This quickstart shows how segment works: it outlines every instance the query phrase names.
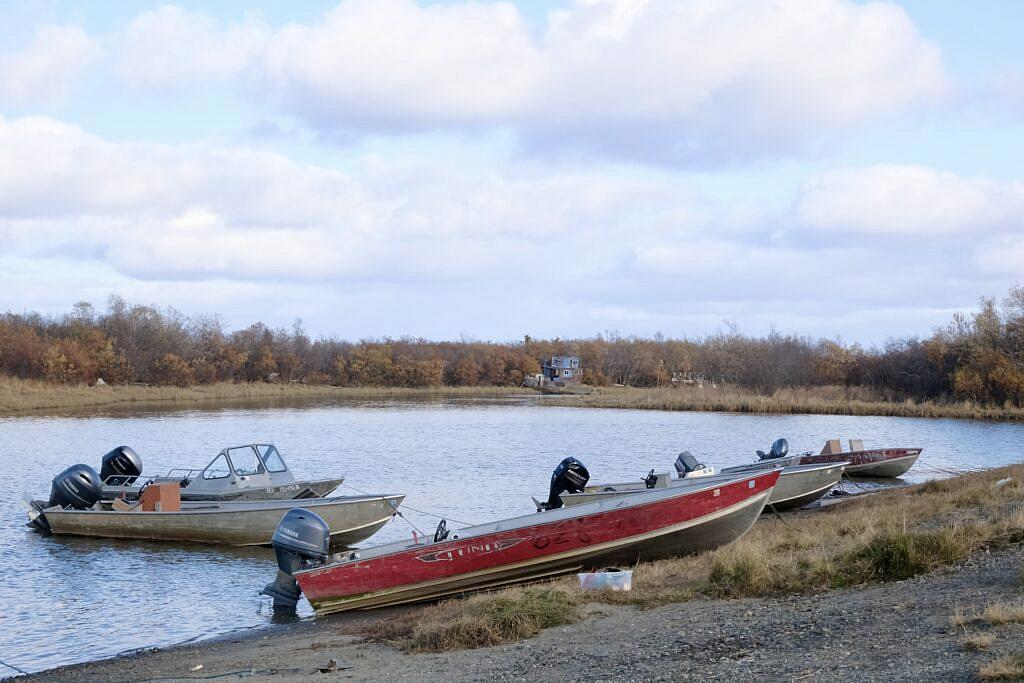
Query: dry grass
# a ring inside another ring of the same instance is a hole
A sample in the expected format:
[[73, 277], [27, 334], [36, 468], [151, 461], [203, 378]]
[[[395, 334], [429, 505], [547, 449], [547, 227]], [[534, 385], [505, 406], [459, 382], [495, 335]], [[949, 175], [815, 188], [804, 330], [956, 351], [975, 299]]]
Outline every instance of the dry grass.
[[[685, 387], [654, 389], [623, 387], [601, 387], [589, 395], [563, 395], [542, 405], [682, 411], [715, 411], [778, 414], [826, 414], [969, 418], [1001, 420], [1024, 420], [1024, 408], [987, 406], [967, 401], [947, 403], [896, 401], [861, 387], [815, 387], [780, 390], [771, 395], [763, 395], [734, 387]], [[430, 397], [495, 397], [532, 391], [517, 387], [339, 387], [293, 383], [222, 383], [182, 388], [166, 386], [111, 386], [61, 385], [35, 380], [0, 377], [0, 415], [44, 410], [88, 408], [120, 404], [173, 404], [249, 400], [325, 398], [343, 400]]]
[[[928, 484], [855, 498], [819, 511], [789, 514], [785, 524], [775, 518], [764, 518], [741, 540], [710, 553], [635, 565], [632, 592], [580, 592], [574, 576], [555, 579], [533, 589], [560, 596], [548, 604], [568, 606], [564, 624], [578, 617], [577, 608], [586, 603], [611, 603], [650, 607], [702, 597], [766, 597], [817, 592], [884, 581], [901, 580], [953, 564], [975, 551], [1024, 541], [1024, 486], [1024, 464], [966, 475], [937, 484]], [[530, 618], [522, 628], [495, 628], [495, 614], [505, 614], [505, 606], [525, 604], [527, 590], [520, 587], [432, 605], [375, 626], [374, 636], [413, 649], [426, 650], [481, 646], [528, 636], [546, 620]], [[960, 627], [981, 617], [965, 616], [959, 606], [951, 622]], [[996, 488], [995, 481], [1010, 476], [1013, 483]]]
[[1002, 657], [984, 665], [978, 670], [978, 678], [985, 681], [1000, 680], [1019, 680], [1024, 679], [1024, 653], [1014, 653]]
[[982, 615], [984, 619], [993, 625], [1000, 625], [1012, 623], [1024, 623], [1024, 601], [1018, 601], [1011, 602], [1001, 602], [991, 603], [987, 605]]
[[971, 402], [896, 401], [861, 387], [816, 387], [783, 389], [767, 396], [736, 387], [684, 386], [655, 389], [624, 387], [600, 387], [591, 395], [566, 396], [559, 399], [558, 404], [582, 407], [642, 409], [677, 411], [717, 411], [746, 413], [872, 415], [912, 417], [991, 419], [996, 420], [1024, 420], [1024, 409], [1007, 406], [990, 406]]
[[377, 640], [399, 641], [405, 649], [412, 651], [439, 651], [490, 646], [524, 639], [535, 635], [545, 628], [572, 623], [578, 619], [577, 597], [563, 590], [547, 586], [527, 588], [510, 588], [497, 593], [476, 595], [464, 600], [445, 602], [427, 607], [417, 613], [410, 613], [372, 625], [365, 635]]
[[972, 651], [984, 651], [989, 649], [994, 644], [995, 639], [991, 634], [983, 633], [975, 633], [965, 636], [961, 641], [961, 645], [964, 649]]
[[128, 404], [147, 405], [188, 404], [232, 401], [269, 400], [335, 399], [339, 400], [408, 398], [425, 397], [491, 397], [522, 393], [523, 389], [507, 387], [376, 388], [372, 387], [340, 387], [294, 383], [223, 383], [185, 387], [128, 385], [114, 386], [59, 385], [40, 381], [0, 377], [0, 414], [14, 414], [38, 411], [76, 409]]

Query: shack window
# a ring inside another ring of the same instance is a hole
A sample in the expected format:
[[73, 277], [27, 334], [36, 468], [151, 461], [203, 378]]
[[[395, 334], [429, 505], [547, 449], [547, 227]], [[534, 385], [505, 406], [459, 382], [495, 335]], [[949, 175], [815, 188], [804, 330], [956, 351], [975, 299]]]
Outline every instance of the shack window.
[[227, 458], [222, 452], [204, 470], [202, 474], [203, 479], [215, 479], [224, 478], [230, 475], [230, 467]]
[[572, 375], [572, 374], [571, 370], [565, 369], [567, 370], [563, 370], [563, 376], [568, 377]]

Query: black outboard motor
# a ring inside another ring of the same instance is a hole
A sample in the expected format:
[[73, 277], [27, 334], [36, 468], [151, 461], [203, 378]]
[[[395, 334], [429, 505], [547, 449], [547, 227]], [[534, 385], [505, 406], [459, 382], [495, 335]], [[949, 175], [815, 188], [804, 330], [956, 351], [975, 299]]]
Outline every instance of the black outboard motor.
[[142, 473], [142, 461], [136, 452], [128, 446], [118, 446], [104, 455], [101, 462], [100, 481], [106, 485], [115, 486], [131, 486]]
[[707, 469], [707, 466], [701, 463], [688, 451], [683, 451], [678, 455], [674, 465], [677, 472], [680, 478], [684, 478], [691, 473]]
[[99, 475], [92, 467], [84, 464], [77, 464], [68, 468], [56, 476], [52, 481], [50, 497], [45, 505], [40, 501], [33, 501], [32, 506], [39, 514], [32, 517], [31, 524], [37, 529], [49, 533], [51, 529], [42, 512], [46, 508], [57, 506], [82, 510], [93, 507], [101, 497], [101, 487]]
[[275, 581], [266, 585], [261, 592], [273, 598], [274, 608], [294, 608], [300, 595], [300, 590], [293, 576], [296, 571], [322, 565], [328, 556], [330, 536], [329, 526], [323, 518], [311, 511], [301, 508], [294, 508], [284, 515], [278, 525], [272, 538], [272, 542], [279, 567]]
[[757, 454], [760, 460], [775, 459], [785, 457], [789, 451], [788, 441], [784, 438], [780, 438], [774, 441], [769, 452], [765, 453], [758, 449]]
[[578, 493], [582, 492], [590, 477], [589, 472], [583, 463], [573, 457], [567, 457], [554, 469], [551, 479], [548, 501], [540, 504], [540, 510], [548, 510], [557, 509], [564, 506], [559, 494], [566, 492], [571, 493]]

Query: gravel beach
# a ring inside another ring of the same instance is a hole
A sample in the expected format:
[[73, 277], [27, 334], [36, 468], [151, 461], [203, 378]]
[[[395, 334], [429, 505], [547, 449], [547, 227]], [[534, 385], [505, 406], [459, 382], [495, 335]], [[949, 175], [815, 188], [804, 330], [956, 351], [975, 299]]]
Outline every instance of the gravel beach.
[[[327, 680], [590, 681], [678, 680], [764, 680], [975, 681], [978, 667], [998, 656], [1024, 650], [1024, 625], [990, 625], [983, 622], [953, 627], [949, 619], [958, 610], [966, 613], [981, 612], [989, 602], [1019, 600], [1023, 547], [998, 552], [977, 554], [959, 566], [901, 582], [778, 599], [690, 601], [649, 610], [593, 604], [581, 623], [549, 629], [534, 639], [510, 645], [437, 654], [407, 654], [384, 644], [368, 642], [358, 633], [381, 613], [346, 615], [246, 632], [223, 639], [56, 669], [20, 679], [28, 681], [264, 680], [285, 681]], [[966, 633], [989, 633], [995, 640], [987, 651], [972, 651], [961, 645]]]

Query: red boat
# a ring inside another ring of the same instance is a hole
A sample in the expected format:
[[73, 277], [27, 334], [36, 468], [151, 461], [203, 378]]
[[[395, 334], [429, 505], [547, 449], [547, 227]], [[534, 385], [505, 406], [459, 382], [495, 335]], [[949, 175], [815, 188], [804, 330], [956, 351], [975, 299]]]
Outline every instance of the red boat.
[[[292, 575], [318, 614], [434, 599], [453, 594], [546, 577], [589, 567], [598, 567], [689, 554], [718, 547], [744, 535], [758, 518], [780, 474], [776, 470], [700, 486], [653, 489], [629, 496], [556, 509], [455, 531], [449, 539], [440, 527], [433, 542], [396, 543], [348, 553], [343, 559], [320, 567], [291, 571], [284, 562], [278, 581]], [[293, 549], [303, 533], [300, 526], [281, 541]], [[281, 591], [270, 584], [264, 592], [280, 597]]]
[[845, 472], [851, 476], [889, 478], [901, 477], [914, 465], [923, 449], [919, 448], [896, 448], [864, 449], [862, 440], [850, 440], [851, 451], [843, 452], [839, 439], [833, 439], [828, 441], [820, 454], [807, 454], [800, 456], [799, 464], [803, 465], [829, 463], [846, 462]]

